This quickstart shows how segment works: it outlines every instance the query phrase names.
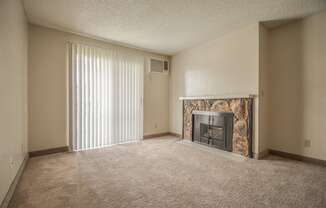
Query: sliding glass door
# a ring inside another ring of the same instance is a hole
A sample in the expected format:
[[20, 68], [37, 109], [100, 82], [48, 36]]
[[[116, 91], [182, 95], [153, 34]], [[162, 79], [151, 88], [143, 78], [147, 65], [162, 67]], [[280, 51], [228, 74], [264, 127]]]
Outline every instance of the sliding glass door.
[[71, 75], [71, 127], [72, 149], [76, 151], [104, 147], [118, 144], [138, 141], [142, 139], [143, 135], [143, 108], [142, 104], [143, 94], [143, 81], [144, 61], [143, 57], [119, 50], [95, 47], [76, 43], [71, 43], [69, 48]]

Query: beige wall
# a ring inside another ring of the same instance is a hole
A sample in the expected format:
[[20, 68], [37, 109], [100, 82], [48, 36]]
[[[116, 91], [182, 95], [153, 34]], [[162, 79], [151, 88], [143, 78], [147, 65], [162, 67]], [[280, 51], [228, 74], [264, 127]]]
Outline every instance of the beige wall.
[[270, 94], [270, 87], [269, 89], [270, 84], [269, 82], [271, 77], [270, 76], [268, 68], [269, 66], [269, 33], [267, 27], [266, 29], [261, 23], [259, 26], [259, 151], [262, 152], [267, 151], [268, 147], [269, 134], [271, 134], [269, 126], [270, 126], [269, 107], [273, 101]]
[[27, 66], [27, 49], [28, 45], [27, 36], [27, 23], [22, 5], [19, 0], [1, 0], [0, 3], [0, 205], [3, 200], [5, 195], [17, 172], [27, 152]]
[[169, 74], [150, 73], [147, 67], [145, 71], [144, 86], [144, 135], [151, 135], [153, 134], [169, 132]]
[[[320, 159], [326, 159], [326, 141], [323, 130], [326, 129], [325, 116], [326, 118], [326, 84], [325, 80], [326, 74], [326, 61], [325, 57], [326, 51], [326, 12], [324, 12], [296, 22], [279, 27], [268, 31], [268, 65], [265, 69], [269, 75], [268, 79], [264, 79], [267, 90], [264, 97], [269, 97], [268, 108], [269, 123], [268, 144], [269, 148]], [[311, 141], [310, 148], [304, 145], [306, 139]]]
[[[181, 52], [172, 57], [172, 65], [170, 81], [170, 131], [181, 134], [182, 130], [182, 103], [178, 98], [182, 96], [196, 96], [209, 95], [246, 93], [258, 95], [259, 47], [259, 29], [258, 24], [254, 24], [227, 34], [215, 40], [209, 41], [198, 46]], [[257, 121], [258, 117], [258, 106], [256, 103], [255, 108], [255, 152], [259, 151], [257, 143], [258, 135]]]
[[[67, 86], [66, 82], [67, 78], [66, 63], [66, 41], [79, 41], [107, 47], [120, 47], [108, 43], [79, 36], [74, 34], [63, 32], [34, 25], [30, 25], [29, 30], [29, 68], [28, 72], [29, 86], [29, 151], [39, 150], [63, 146], [67, 146], [67, 112], [66, 108], [67, 104]], [[168, 131], [168, 76], [161, 74], [149, 74], [146, 66], [145, 72], [144, 95], [144, 134], [148, 134], [159, 133]], [[140, 53], [147, 57], [163, 57], [160, 55], [147, 53], [133, 49], [127, 49], [136, 53]]]

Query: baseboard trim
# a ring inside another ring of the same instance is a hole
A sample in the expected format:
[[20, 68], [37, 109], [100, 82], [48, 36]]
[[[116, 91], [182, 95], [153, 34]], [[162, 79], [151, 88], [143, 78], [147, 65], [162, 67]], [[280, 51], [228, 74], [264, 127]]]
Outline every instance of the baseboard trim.
[[326, 166], [326, 160], [324, 160], [308, 157], [300, 155], [290, 153], [276, 150], [269, 149], [270, 154], [274, 155], [291, 159], [301, 161], [310, 163], [319, 165]]
[[261, 160], [267, 157], [270, 153], [268, 149], [267, 149], [263, 151], [258, 153], [254, 153], [253, 156], [254, 159]]
[[168, 132], [165, 132], [161, 133], [147, 135], [144, 135], [143, 138], [146, 139], [154, 138], [158, 137], [169, 136], [173, 136], [178, 138], [182, 138], [180, 137], [182, 136], [176, 133]]
[[158, 137], [166, 136], [170, 135], [169, 132], [165, 132], [163, 133], [159, 133], [155, 134], [145, 135], [143, 137], [144, 139], [148, 139]]
[[33, 157], [46, 155], [51, 154], [64, 152], [68, 152], [69, 151], [69, 147], [67, 146], [62, 146], [64, 147], [60, 147], [48, 149], [36, 151], [29, 152], [29, 157]]
[[29, 156], [27, 153], [20, 167], [19, 168], [17, 173], [13, 181], [10, 186], [8, 191], [1, 204], [0, 203], [0, 208], [7, 208], [15, 192], [17, 186], [24, 171], [29, 158]]

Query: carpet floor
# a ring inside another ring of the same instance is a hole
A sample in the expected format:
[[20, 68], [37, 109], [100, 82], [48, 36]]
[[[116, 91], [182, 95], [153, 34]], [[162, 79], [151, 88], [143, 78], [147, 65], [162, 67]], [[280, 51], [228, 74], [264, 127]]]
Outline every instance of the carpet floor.
[[264, 160], [259, 160], [246, 159], [236, 155], [200, 145], [187, 142], [181, 142], [171, 137], [163, 137], [132, 144], [117, 145], [112, 147], [75, 153], [63, 153], [31, 158], [28, 163], [24, 173], [9, 206], [11, 208], [107, 208], [126, 207], [149, 208], [174, 207], [181, 208], [188, 207], [255, 208], [273, 207], [278, 208], [305, 208], [326, 208], [326, 167], [319, 166], [272, 156]]

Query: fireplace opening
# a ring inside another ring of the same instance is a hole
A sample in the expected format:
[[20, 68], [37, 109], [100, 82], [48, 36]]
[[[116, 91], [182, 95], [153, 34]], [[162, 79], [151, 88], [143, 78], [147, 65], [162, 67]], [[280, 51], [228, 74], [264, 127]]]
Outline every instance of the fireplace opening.
[[198, 111], [193, 111], [193, 124], [192, 141], [195, 142], [207, 145], [228, 151], [232, 151], [233, 126], [233, 113], [220, 113], [216, 112]]

